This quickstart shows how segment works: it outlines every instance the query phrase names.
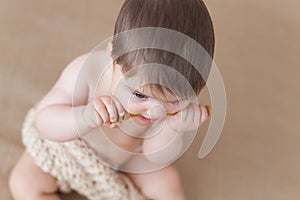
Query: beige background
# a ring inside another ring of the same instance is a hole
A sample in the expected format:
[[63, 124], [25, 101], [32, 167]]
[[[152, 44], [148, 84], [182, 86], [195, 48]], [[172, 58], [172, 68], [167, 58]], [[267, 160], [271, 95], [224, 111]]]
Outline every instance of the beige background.
[[[207, 122], [189, 151], [176, 163], [181, 173], [188, 200], [267, 200], [297, 200], [300, 195], [300, 164], [299, 105], [300, 95], [298, 81], [300, 71], [299, 66], [300, 4], [298, 0], [275, 1], [267, 0], [206, 0], [214, 21], [217, 39], [216, 62], [223, 76], [228, 98], [227, 116], [222, 135], [212, 153], [203, 160], [198, 160], [197, 155]], [[1, 166], [0, 171], [0, 199], [11, 199], [7, 186], [8, 175], [23, 149], [21, 143], [20, 132], [22, 121], [27, 110], [47, 92], [55, 81], [63, 68], [73, 59], [79, 55], [89, 51], [96, 45], [111, 35], [115, 18], [121, 5], [121, 0], [82, 1], [78, 0], [69, 1], [35, 0], [20, 1], [14, 0], [0, 0], [0, 83], [1, 93], [0, 104], [1, 108], [0, 145]], [[63, 199], [74, 199], [71, 194]]]

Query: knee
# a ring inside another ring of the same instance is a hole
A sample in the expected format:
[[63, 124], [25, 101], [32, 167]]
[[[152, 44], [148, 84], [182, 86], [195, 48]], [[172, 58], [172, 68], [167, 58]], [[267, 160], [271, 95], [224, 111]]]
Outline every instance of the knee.
[[20, 199], [21, 199], [22, 196], [24, 192], [24, 187], [25, 189], [26, 184], [24, 179], [22, 179], [22, 175], [21, 174], [16, 167], [14, 167], [11, 172], [9, 176], [8, 184], [11, 194], [15, 200]]
[[36, 199], [36, 195], [33, 190], [30, 183], [31, 180], [28, 180], [24, 174], [24, 171], [20, 170], [20, 168], [16, 166], [17, 167], [14, 167], [9, 176], [9, 178], [8, 183], [10, 192], [13, 198], [13, 199], [18, 200], [32, 199]]
[[166, 188], [169, 192], [176, 191], [180, 190], [182, 186], [181, 184], [181, 180], [180, 175], [177, 169], [173, 166], [169, 166], [162, 170], [162, 176], [161, 180], [166, 186]]
[[18, 172], [17, 172], [15, 167], [14, 167], [11, 172], [9, 176], [8, 184], [10, 192], [14, 199], [17, 199], [17, 195], [21, 192], [19, 192], [20, 188], [23, 188], [21, 187], [20, 186], [20, 182], [17, 175]]
[[[180, 175], [176, 168], [173, 166], [169, 166], [157, 172], [153, 172], [155, 173], [154, 177], [151, 177], [151, 181], [147, 182], [150, 184], [145, 184], [143, 188], [142, 187], [142, 192], [148, 197], [150, 197], [156, 199], [161, 199], [162, 197], [166, 197], [172, 196], [172, 200], [180, 197], [178, 196], [182, 196], [183, 192], [182, 186], [181, 183]], [[178, 197], [174, 198], [173, 199], [173, 195]], [[155, 182], [155, 184], [152, 183]]]

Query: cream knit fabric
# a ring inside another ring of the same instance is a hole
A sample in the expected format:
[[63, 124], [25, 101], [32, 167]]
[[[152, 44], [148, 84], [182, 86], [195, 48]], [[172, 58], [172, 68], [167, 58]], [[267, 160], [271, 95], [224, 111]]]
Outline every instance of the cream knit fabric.
[[36, 165], [40, 167], [45, 172], [50, 174], [57, 179], [57, 183], [61, 192], [67, 193], [73, 190], [86, 197], [91, 200], [145, 200], [145, 199], [127, 176], [121, 173], [115, 171], [104, 165], [88, 151], [82, 141], [79, 139], [73, 141], [61, 143], [50, 141], [41, 137], [33, 125], [35, 113], [35, 107], [28, 112], [22, 130], [22, 140], [28, 153], [34, 158]]

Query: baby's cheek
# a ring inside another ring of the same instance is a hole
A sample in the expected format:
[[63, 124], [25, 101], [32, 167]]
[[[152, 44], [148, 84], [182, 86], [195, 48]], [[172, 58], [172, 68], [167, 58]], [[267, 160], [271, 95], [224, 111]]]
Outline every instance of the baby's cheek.
[[139, 109], [138, 107], [139, 107], [133, 100], [131, 95], [126, 92], [119, 92], [121, 93], [116, 93], [114, 96], [118, 99], [126, 111], [133, 114], [137, 113], [135, 111]]
[[139, 114], [144, 111], [144, 110], [143, 106], [139, 103], [138, 103], [131, 99], [128, 99], [130, 100], [126, 102], [126, 105], [124, 105], [124, 109], [125, 108], [127, 112], [134, 114]]

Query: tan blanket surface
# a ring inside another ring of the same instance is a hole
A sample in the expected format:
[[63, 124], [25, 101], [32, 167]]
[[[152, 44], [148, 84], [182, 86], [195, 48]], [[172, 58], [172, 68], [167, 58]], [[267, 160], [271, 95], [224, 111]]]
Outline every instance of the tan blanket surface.
[[[242, 0], [211, 0], [206, 1], [215, 23], [217, 41], [216, 62], [221, 71], [227, 91], [228, 105], [227, 117], [222, 136], [211, 154], [201, 161], [196, 157], [208, 123], [204, 124], [203, 129], [190, 149], [176, 164], [179, 168], [188, 199], [195, 200], [199, 199], [212, 200], [233, 200], [298, 199], [300, 195], [300, 144], [299, 123], [300, 105], [299, 80], [300, 26], [299, 1], [288, 0], [284, 1]], [[33, 105], [48, 91], [62, 70], [72, 59], [90, 50], [112, 34], [114, 20], [123, 0], [82, 1], [78, 0], [71, 1], [31, 0], [26, 1], [8, 0], [0, 0], [0, 105], [1, 109], [0, 120], [0, 199], [11, 200], [7, 184], [8, 175], [23, 150], [20, 134], [22, 122], [26, 112]], [[63, 196], [63, 199], [83, 199], [75, 194]]]

